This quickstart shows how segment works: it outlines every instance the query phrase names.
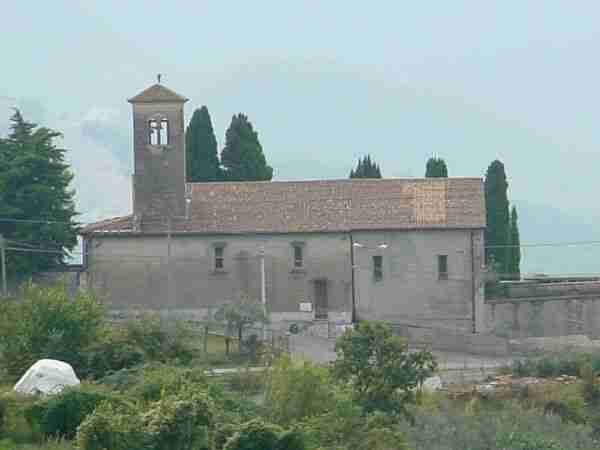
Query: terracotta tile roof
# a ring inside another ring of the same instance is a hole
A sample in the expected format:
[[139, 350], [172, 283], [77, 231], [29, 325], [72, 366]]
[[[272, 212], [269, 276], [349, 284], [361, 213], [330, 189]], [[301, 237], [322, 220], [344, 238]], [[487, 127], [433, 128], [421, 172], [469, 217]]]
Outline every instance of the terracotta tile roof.
[[187, 101], [188, 99], [180, 95], [160, 84], [155, 84], [128, 100], [131, 103], [142, 103], [177, 102], [183, 103]]
[[[376, 179], [279, 182], [188, 183], [188, 191], [191, 195], [190, 219], [174, 219], [172, 226], [172, 232], [222, 234], [251, 233], [338, 232], [354, 230], [385, 230], [463, 228], [485, 228], [485, 213], [483, 183], [481, 178], [448, 178], [424, 179]], [[86, 226], [82, 233], [120, 233], [133, 230], [132, 217], [128, 216]], [[159, 220], [155, 217], [148, 221], [142, 218], [141, 227], [143, 232], [165, 232], [166, 220]]]

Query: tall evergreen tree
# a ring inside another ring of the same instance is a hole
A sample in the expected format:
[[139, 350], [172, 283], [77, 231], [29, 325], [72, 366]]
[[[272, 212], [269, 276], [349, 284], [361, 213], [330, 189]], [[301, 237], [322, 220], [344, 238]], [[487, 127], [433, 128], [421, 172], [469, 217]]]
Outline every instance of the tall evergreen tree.
[[509, 273], [513, 279], [520, 280], [520, 264], [521, 260], [520, 235], [518, 225], [518, 218], [516, 206], [513, 205], [510, 214], [510, 221], [509, 234], [510, 252]]
[[217, 141], [214, 132], [209, 112], [205, 105], [200, 108], [195, 110], [186, 131], [186, 174], [188, 182], [212, 182], [221, 180], [221, 173], [217, 147]]
[[272, 179], [273, 173], [272, 167], [268, 165], [256, 132], [253, 128], [246, 115], [240, 113], [232, 117], [232, 121], [226, 133], [226, 139], [225, 146], [221, 155], [221, 161], [224, 172], [224, 179], [227, 181], [267, 181]]
[[505, 169], [502, 162], [496, 160], [491, 163], [486, 172], [485, 185], [486, 214], [487, 224], [485, 236], [486, 248], [486, 261], [490, 261], [492, 258], [495, 263], [495, 270], [499, 271], [503, 274], [510, 272], [509, 267], [509, 254], [506, 250], [510, 234], [509, 211], [509, 204], [507, 196], [508, 184], [506, 178]]
[[356, 168], [351, 170], [349, 178], [382, 178], [381, 171], [379, 165], [372, 161], [370, 155], [368, 155], [362, 158], [359, 158]]
[[430, 157], [426, 164], [426, 170], [425, 177], [432, 178], [442, 177], [443, 178], [448, 177], [448, 173], [447, 166], [444, 160], [441, 158]]
[[19, 220], [0, 222], [0, 232], [8, 242], [10, 246], [34, 249], [42, 247], [44, 252], [9, 251], [6, 256], [8, 273], [13, 276], [25, 277], [37, 272], [51, 269], [63, 264], [68, 256], [68, 251], [73, 249], [77, 243], [78, 224], [74, 220], [76, 216], [74, 201], [74, 191], [69, 188], [73, 177], [64, 157], [66, 150], [55, 147], [54, 140], [62, 135], [58, 132], [26, 122], [18, 109], [11, 119], [10, 133], [6, 139], [0, 139], [0, 217]]

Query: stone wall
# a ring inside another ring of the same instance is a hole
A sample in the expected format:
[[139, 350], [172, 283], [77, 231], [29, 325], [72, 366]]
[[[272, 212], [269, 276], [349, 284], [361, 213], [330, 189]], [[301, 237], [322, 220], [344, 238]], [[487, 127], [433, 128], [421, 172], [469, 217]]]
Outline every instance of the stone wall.
[[531, 337], [550, 337], [585, 334], [593, 338], [600, 337], [600, 283], [592, 282], [542, 283], [536, 282], [522, 282], [518, 283], [506, 283], [501, 290], [503, 297], [486, 299], [486, 325], [487, 329], [497, 335], [515, 339]]

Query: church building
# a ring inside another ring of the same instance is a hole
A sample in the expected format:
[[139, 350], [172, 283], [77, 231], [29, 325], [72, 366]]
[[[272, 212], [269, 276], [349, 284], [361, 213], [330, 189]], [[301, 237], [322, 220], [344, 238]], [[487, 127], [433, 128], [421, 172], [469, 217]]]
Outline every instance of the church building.
[[188, 99], [157, 83], [130, 99], [133, 111], [133, 145], [134, 161], [132, 214], [94, 223], [83, 228], [85, 274], [88, 287], [115, 310], [138, 306], [199, 317], [218, 305], [246, 298], [264, 302], [274, 323], [348, 323], [364, 319], [379, 319], [401, 324], [479, 331], [483, 322], [483, 281], [485, 210], [482, 178], [444, 178], [356, 179], [305, 181], [186, 183], [184, 105]]

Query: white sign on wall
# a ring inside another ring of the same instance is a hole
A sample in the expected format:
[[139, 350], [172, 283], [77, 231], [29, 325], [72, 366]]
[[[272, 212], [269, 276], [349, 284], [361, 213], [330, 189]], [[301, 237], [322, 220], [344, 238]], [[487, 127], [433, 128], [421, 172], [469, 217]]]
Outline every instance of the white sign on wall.
[[302, 302], [298, 305], [300, 306], [300, 311], [303, 312], [312, 312], [312, 303], [308, 302]]

